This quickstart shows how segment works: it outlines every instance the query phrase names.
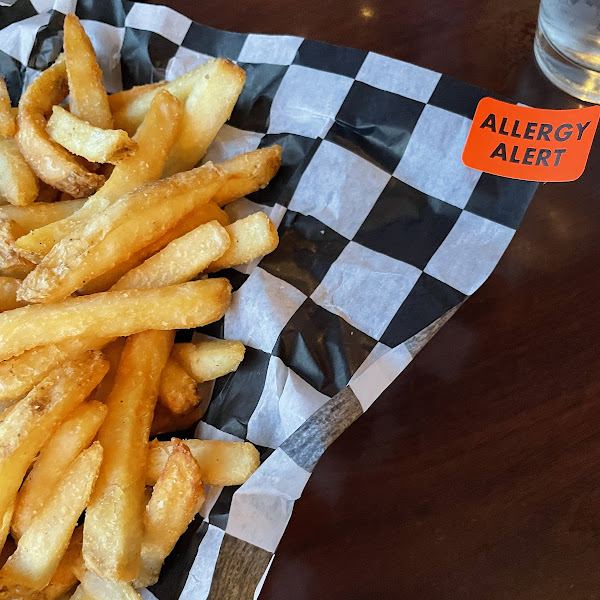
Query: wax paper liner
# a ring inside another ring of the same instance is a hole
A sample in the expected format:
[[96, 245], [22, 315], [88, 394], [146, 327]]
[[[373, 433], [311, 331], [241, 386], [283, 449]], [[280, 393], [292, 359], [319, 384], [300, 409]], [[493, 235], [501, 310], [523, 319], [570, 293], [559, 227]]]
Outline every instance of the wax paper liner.
[[142, 594], [162, 600], [245, 599], [257, 596], [294, 505], [323, 451], [392, 383], [422, 347], [491, 273], [513, 236], [537, 185], [480, 173], [462, 165], [461, 155], [477, 102], [489, 93], [420, 67], [372, 53], [291, 36], [230, 33], [198, 24], [166, 7], [119, 1], [21, 0], [0, 11], [0, 66], [15, 104], [22, 89], [61, 52], [63, 14], [75, 11], [93, 41], [109, 92], [178, 75], [215, 56], [230, 57], [247, 71], [246, 85], [231, 118], [209, 150], [207, 159], [221, 161], [235, 154], [276, 143], [284, 148], [281, 172], [267, 188], [227, 207], [234, 219], [263, 209], [279, 227], [280, 248], [259, 262], [226, 272], [234, 287], [232, 307], [223, 320], [197, 333], [242, 340], [247, 346], [246, 358], [236, 373], [218, 380], [209, 410], [195, 432], [201, 438], [251, 441], [261, 449], [261, 466], [243, 486], [210, 490], [204, 507], [165, 563], [159, 583]]

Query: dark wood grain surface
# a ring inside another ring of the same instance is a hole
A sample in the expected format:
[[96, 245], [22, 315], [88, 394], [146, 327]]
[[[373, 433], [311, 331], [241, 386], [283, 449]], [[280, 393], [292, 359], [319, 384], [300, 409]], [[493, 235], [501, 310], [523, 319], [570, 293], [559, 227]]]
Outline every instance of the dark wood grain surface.
[[[539, 189], [517, 235], [491, 277], [419, 355], [387, 393], [332, 446], [318, 466], [296, 508], [260, 596], [261, 600], [368, 599], [452, 600], [588, 600], [600, 597], [600, 369], [598, 307], [600, 300], [600, 149], [596, 143], [585, 174], [575, 183], [544, 185]], [[293, 34], [375, 51], [418, 64], [540, 107], [569, 107], [579, 105], [547, 83], [535, 65], [531, 49], [538, 8], [537, 0], [253, 0], [167, 0], [166, 4], [205, 24], [236, 31]]]

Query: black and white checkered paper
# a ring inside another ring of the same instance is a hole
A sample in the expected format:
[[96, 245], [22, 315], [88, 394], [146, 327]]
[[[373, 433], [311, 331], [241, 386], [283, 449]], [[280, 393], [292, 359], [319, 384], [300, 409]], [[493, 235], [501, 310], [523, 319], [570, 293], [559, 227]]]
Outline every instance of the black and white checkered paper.
[[536, 188], [536, 184], [505, 179], [468, 169], [460, 158], [477, 102], [488, 93], [434, 72], [377, 54], [284, 35], [248, 35], [221, 31], [196, 23], [166, 7], [112, 0], [17, 0], [12, 7], [0, 9], [0, 66], [15, 104], [23, 87], [54, 60], [62, 48], [63, 14], [75, 11], [93, 42], [110, 92], [166, 78], [171, 79], [217, 55], [231, 58], [247, 71], [246, 85], [232, 116], [210, 148], [206, 160], [223, 161], [234, 154], [277, 143], [283, 147], [282, 169], [267, 188], [226, 208], [235, 219], [263, 209], [279, 227], [280, 247], [258, 263], [227, 271], [235, 290], [231, 309], [223, 320], [194, 334], [239, 339], [247, 345], [247, 356], [237, 372], [219, 380], [208, 412], [196, 430], [198, 438], [253, 441], [261, 451], [262, 465], [243, 486], [210, 490], [206, 504], [164, 565], [161, 581], [143, 596], [161, 600], [244, 599], [256, 597], [293, 509], [319, 457], [331, 442], [375, 401], [465, 299], [485, 281], [509, 244]]

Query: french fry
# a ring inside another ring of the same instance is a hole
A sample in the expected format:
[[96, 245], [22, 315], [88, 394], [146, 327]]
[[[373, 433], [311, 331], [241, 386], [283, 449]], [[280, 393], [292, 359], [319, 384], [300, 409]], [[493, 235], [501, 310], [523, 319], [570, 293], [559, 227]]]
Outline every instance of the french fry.
[[186, 530], [189, 524], [200, 509], [205, 499], [205, 495], [200, 468], [187, 446], [177, 439], [173, 439], [170, 444], [170, 452], [164, 468], [159, 476], [145, 510], [144, 521], [144, 534], [141, 552], [141, 570], [133, 586], [138, 588], [152, 585], [157, 582], [165, 558], [170, 554], [179, 538]]
[[228, 177], [212, 199], [218, 206], [223, 206], [234, 200], [264, 188], [280, 169], [282, 151], [280, 146], [274, 145], [250, 152], [238, 155], [229, 160], [219, 164], [223, 171], [227, 173]]
[[[82, 402], [100, 381], [108, 369], [108, 365], [99, 354], [90, 353], [53, 371], [28, 394], [3, 415], [3, 419], [0, 423], [0, 446], [4, 448], [0, 464], [0, 514], [4, 515], [13, 502], [27, 469], [40, 449], [58, 426], [74, 408]], [[5, 543], [3, 538], [0, 543]]]
[[81, 336], [96, 335], [109, 338], [129, 335], [150, 329], [166, 330], [199, 327], [215, 321], [222, 317], [229, 306], [231, 295], [231, 286], [225, 278], [192, 282], [150, 290], [118, 291], [67, 299], [51, 305], [32, 305], [0, 313], [0, 360], [6, 359], [38, 346], [42, 346]]
[[22, 228], [14, 221], [6, 219], [0, 221], [0, 276], [7, 277], [23, 278], [32, 271], [35, 265], [20, 255], [19, 250], [15, 244], [16, 239], [23, 233]]
[[83, 526], [77, 526], [74, 531], [66, 551], [61, 560], [56, 570], [47, 586], [41, 591], [45, 600], [57, 600], [74, 588], [79, 583], [74, 571], [75, 566], [81, 560], [81, 556], [83, 535]]
[[210, 144], [222, 126], [229, 118], [245, 82], [245, 72], [230, 60], [220, 58], [209, 62], [205, 76], [197, 81], [185, 102], [183, 119], [178, 137], [172, 149], [164, 171], [165, 176], [193, 168], [205, 154]]
[[16, 551], [11, 555], [0, 572], [7, 578], [36, 590], [42, 590], [50, 581], [66, 551], [79, 517], [87, 505], [102, 462], [103, 449], [99, 442], [94, 442], [91, 447], [81, 452], [52, 491], [44, 505], [40, 509], [23, 535], [18, 542]]
[[18, 295], [19, 300], [47, 303], [64, 299], [88, 281], [102, 274], [159, 238], [196, 207], [208, 202], [222, 181], [222, 172], [210, 162], [202, 167], [142, 186], [118, 200], [92, 221], [80, 232], [58, 242], [24, 280]]
[[84, 205], [85, 200], [68, 200], [57, 202], [39, 202], [39, 196], [35, 203], [29, 206], [16, 206], [10, 205], [0, 206], [0, 219], [9, 219], [14, 221], [27, 233], [33, 230], [70, 216], [78, 210]]
[[134, 137], [139, 147], [134, 155], [123, 160], [116, 166], [104, 186], [90, 198], [81, 209], [72, 215], [36, 230], [20, 239], [18, 245], [24, 250], [42, 257], [47, 254], [56, 243], [78, 229], [105, 210], [119, 198], [143, 184], [159, 179], [177, 134], [182, 111], [181, 103], [166, 91], [161, 91], [156, 94], [144, 121]]
[[64, 22], [64, 45], [69, 91], [69, 108], [72, 113], [96, 127], [107, 129], [112, 128], [112, 116], [107, 95], [102, 82], [102, 72], [98, 65], [93, 47], [78, 18], [73, 14], [66, 14]]
[[137, 143], [130, 138], [124, 130], [104, 129], [95, 126], [69, 112], [60, 106], [52, 106], [52, 113], [47, 125], [47, 130], [51, 138], [75, 155], [81, 156], [91, 162], [116, 164], [123, 159], [133, 154], [137, 149]]
[[71, 463], [81, 452], [91, 444], [106, 415], [107, 410], [106, 405], [96, 402], [85, 402], [76, 408], [65, 422], [60, 425], [54, 434], [45, 444], [19, 491], [11, 528], [14, 537], [18, 539], [25, 533], [36, 516], [44, 506], [48, 498], [68, 470]]
[[133, 135], [143, 120], [149, 109], [151, 103], [158, 90], [164, 89], [176, 97], [180, 102], [184, 103], [192, 91], [196, 83], [205, 77], [205, 75], [212, 72], [214, 60], [202, 65], [201, 65], [170, 82], [164, 84], [156, 89], [150, 89], [127, 103], [119, 110], [114, 115], [115, 126], [126, 131], [129, 135]]
[[227, 374], [236, 370], [244, 357], [245, 347], [241, 342], [230, 340], [215, 340], [196, 343], [179, 343], [174, 345], [172, 352], [172, 358], [180, 364], [187, 373], [199, 383], [212, 380]]
[[59, 57], [53, 66], [47, 69], [34, 81], [27, 88], [22, 95], [19, 103], [17, 140], [20, 151], [35, 174], [42, 180], [56, 188], [68, 193], [76, 198], [87, 197], [97, 190], [104, 182], [104, 177], [86, 170], [70, 153], [55, 142], [51, 140], [45, 129], [46, 123], [45, 115], [50, 112], [53, 105], [60, 104], [68, 93], [67, 80], [67, 72], [64, 58]]
[[108, 361], [110, 366], [108, 372], [102, 381], [94, 391], [91, 398], [99, 402], [105, 403], [108, 396], [112, 390], [118, 366], [126, 340], [124, 337], [120, 337], [110, 343], [102, 349], [103, 356]]
[[161, 402], [157, 404], [155, 411], [151, 429], [151, 436], [167, 433], [171, 433], [185, 431], [197, 423], [203, 416], [210, 402], [210, 396], [204, 394], [199, 389], [198, 392], [199, 403], [190, 410], [183, 413], [176, 413], [172, 411]]
[[37, 199], [39, 187], [37, 178], [20, 151], [17, 141], [11, 137], [0, 137], [0, 194], [11, 204], [21, 206], [31, 204]]
[[80, 588], [84, 591], [83, 596], [79, 596], [79, 600], [141, 600], [141, 597], [130, 584], [121, 582], [111, 581], [102, 578], [90, 571], [86, 571], [81, 578], [81, 583]]
[[215, 220], [222, 226], [229, 225], [229, 218], [225, 212], [211, 202], [199, 206], [188, 214], [173, 227], [162, 235], [159, 239], [138, 251], [127, 260], [117, 265], [99, 277], [94, 279], [79, 290], [80, 294], [89, 294], [107, 291], [129, 271], [141, 265], [145, 260], [166, 247], [169, 243], [186, 234], [202, 224]]
[[21, 283], [20, 280], [13, 277], [0, 277], [0, 312], [9, 310], [26, 305], [22, 302], [21, 302], [16, 299], [16, 295]]
[[180, 414], [189, 412], [200, 403], [201, 398], [198, 394], [198, 385], [196, 381], [188, 375], [184, 369], [174, 360], [170, 358], [164, 368], [161, 377], [159, 392], [159, 402], [169, 409], [173, 413]]
[[226, 227], [231, 239], [231, 245], [225, 253], [208, 267], [207, 272], [213, 272], [250, 262], [271, 252], [277, 247], [279, 240], [277, 230], [269, 218], [263, 212], [257, 212]]
[[126, 90], [109, 95], [108, 98], [110, 108], [113, 114], [121, 110], [133, 101], [149, 91], [152, 91], [166, 84], [166, 81], [161, 81], [148, 84], [136, 86]]
[[131, 581], [137, 576], [140, 566], [140, 555], [143, 531], [143, 517], [144, 477], [149, 435], [154, 409], [157, 399], [161, 372], [168, 358], [174, 340], [174, 332], [146, 331], [128, 338], [123, 350], [117, 371], [113, 389], [107, 399], [108, 414], [98, 434], [98, 438], [105, 451], [105, 457], [94, 493], [87, 509], [84, 530], [83, 555], [86, 567], [101, 577], [118, 581]]
[[9, 137], [14, 136], [16, 132], [16, 123], [14, 115], [11, 108], [11, 103], [5, 81], [1, 76], [0, 79], [0, 136]]
[[[182, 441], [190, 450], [200, 467], [203, 483], [216, 486], [242, 485], [258, 467], [260, 463], [260, 458], [257, 449], [249, 442], [231, 442], [207, 440], [188, 439]], [[169, 442], [161, 442], [154, 439], [150, 444], [147, 461], [146, 476], [146, 485], [154, 485], [157, 481], [166, 464], [172, 450]]]
[[104, 338], [94, 335], [90, 335], [40, 347], [36, 347], [10, 359], [0, 362], [0, 402], [14, 400], [27, 393], [54, 369], [90, 350], [98, 350], [110, 341], [110, 338]]
[[34, 591], [29, 588], [19, 585], [0, 577], [0, 600], [46, 600], [41, 592]]
[[147, 259], [144, 263], [125, 274], [111, 289], [115, 290], [126, 289], [144, 289], [160, 287], [164, 285], [171, 285], [191, 280], [205, 269], [225, 252], [230, 244], [230, 235], [216, 220], [202, 225], [183, 236], [173, 241], [158, 253]]

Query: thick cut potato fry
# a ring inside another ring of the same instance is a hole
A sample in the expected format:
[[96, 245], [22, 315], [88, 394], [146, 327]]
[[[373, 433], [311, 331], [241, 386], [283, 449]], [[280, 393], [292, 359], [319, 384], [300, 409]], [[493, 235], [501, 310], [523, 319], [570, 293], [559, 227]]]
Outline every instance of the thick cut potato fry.
[[222, 181], [222, 172], [210, 162], [202, 167], [142, 186], [118, 200], [103, 213], [94, 219], [79, 233], [75, 233], [56, 244], [37, 266], [25, 279], [19, 291], [19, 300], [48, 303], [64, 299], [90, 280], [101, 275], [160, 237], [196, 207], [208, 202]]
[[[187, 446], [198, 463], [202, 474], [202, 479], [205, 484], [219, 486], [242, 485], [258, 467], [260, 463], [260, 458], [257, 450], [251, 443], [188, 439], [182, 442]], [[160, 442], [154, 439], [150, 444], [147, 462], [146, 485], [154, 485], [157, 481], [166, 464], [168, 457], [172, 450], [169, 442]]]
[[[79, 359], [54, 370], [26, 396], [5, 413], [0, 424], [0, 447], [4, 448], [0, 461], [0, 514], [5, 514], [13, 502], [27, 469], [40, 449], [58, 426], [74, 408], [81, 403], [101, 380], [109, 367], [99, 353], [90, 353]], [[3, 538], [0, 543], [5, 543]]]
[[166, 91], [160, 91], [155, 97], [145, 118], [134, 138], [139, 147], [134, 155], [123, 160], [116, 166], [104, 186], [90, 198], [80, 210], [71, 216], [55, 222], [50, 226], [43, 227], [20, 239], [18, 245], [24, 250], [42, 257], [47, 254], [57, 242], [83, 226], [92, 219], [100, 214], [118, 199], [141, 185], [159, 179], [166, 162], [168, 154], [176, 138], [182, 111], [181, 103]]
[[81, 561], [81, 557], [83, 536], [83, 526], [77, 526], [74, 531], [66, 551], [48, 585], [42, 591], [45, 600], [57, 600], [74, 588], [79, 583], [74, 571], [75, 566]]
[[104, 129], [92, 125], [69, 112], [60, 106], [56, 105], [52, 109], [52, 113], [47, 125], [47, 131], [52, 139], [74, 154], [83, 157], [90, 162], [115, 164], [134, 153], [137, 149], [137, 143], [130, 138], [124, 130]]
[[80, 405], [70, 414], [68, 419], [60, 425], [52, 437], [47, 441], [19, 491], [11, 528], [14, 537], [18, 539], [25, 533], [35, 517], [45, 504], [48, 498], [68, 470], [70, 465], [80, 452], [89, 446], [93, 440], [106, 415], [107, 407], [99, 402], [87, 402]]
[[99, 385], [94, 391], [91, 398], [99, 402], [105, 403], [113, 387], [118, 366], [126, 340], [124, 337], [120, 337], [110, 343], [102, 349], [103, 356], [109, 363], [110, 367], [108, 372]]
[[30, 206], [11, 206], [13, 205], [0, 206], [0, 219], [9, 219], [14, 221], [27, 233], [33, 230], [70, 216], [81, 208], [84, 204], [86, 200], [69, 200], [57, 202], [39, 202], [39, 196], [34, 204]]
[[[12, 277], [0, 277], [0, 312], [11, 310], [15, 308], [23, 306], [26, 304], [16, 299], [16, 295], [21, 283], [19, 279]], [[1, 388], [1, 381], [0, 386]]]
[[177, 439], [172, 439], [169, 448], [169, 457], [154, 487], [151, 498], [146, 507], [144, 519], [144, 534], [141, 553], [141, 567], [139, 575], [133, 585], [138, 588], [149, 586], [157, 582], [165, 558], [170, 554], [179, 538], [186, 530], [189, 524], [200, 509], [205, 499], [205, 495], [200, 468], [187, 446]]
[[90, 350], [98, 350], [110, 341], [110, 338], [106, 338], [90, 335], [40, 347], [36, 347], [10, 359], [0, 362], [0, 402], [15, 399], [27, 393], [54, 369]]
[[38, 590], [43, 589], [50, 581], [66, 551], [79, 517], [87, 505], [102, 462], [103, 449], [99, 442], [94, 442], [91, 447], [81, 452], [55, 487], [18, 542], [16, 551], [9, 558], [1, 571], [3, 575], [19, 584]]
[[124, 347], [116, 374], [114, 386], [106, 402], [109, 412], [97, 436], [105, 451], [105, 457], [96, 487], [86, 513], [84, 529], [83, 555], [86, 567], [101, 577], [118, 581], [131, 581], [137, 576], [140, 566], [140, 555], [143, 531], [143, 510], [145, 466], [148, 447], [148, 440], [153, 414], [157, 399], [161, 372], [168, 358], [174, 340], [174, 332], [146, 331], [129, 338]]
[[161, 402], [158, 403], [155, 410], [151, 431], [151, 436], [168, 433], [180, 432], [185, 431], [196, 424], [203, 417], [210, 402], [210, 396], [199, 389], [197, 391], [199, 402], [194, 408], [184, 413], [176, 413], [172, 411]]
[[83, 589], [83, 595], [79, 597], [79, 600], [141, 600], [141, 597], [130, 584], [121, 582], [111, 581], [102, 578], [90, 571], [85, 571], [81, 576], [81, 585], [79, 589]]
[[39, 189], [37, 178], [27, 162], [23, 156], [15, 139], [11, 137], [0, 137], [0, 194], [11, 204], [21, 206], [32, 204], [37, 198]]
[[230, 237], [227, 231], [217, 221], [211, 221], [195, 229], [172, 242], [159, 252], [146, 260], [143, 264], [125, 274], [111, 289], [115, 290], [124, 289], [146, 289], [181, 283], [192, 279], [203, 271], [226, 251], [230, 244]]
[[80, 336], [98, 335], [105, 337], [116, 337], [130, 335], [149, 329], [166, 330], [204, 326], [221, 318], [229, 306], [231, 298], [231, 286], [225, 278], [192, 282], [150, 290], [118, 291], [68, 299], [52, 305], [32, 305], [0, 313], [0, 359], [6, 359], [19, 354], [31, 348], [55, 343]]
[[69, 88], [69, 106], [72, 113], [88, 122], [94, 126], [106, 129], [112, 128], [112, 116], [107, 95], [102, 82], [102, 72], [97, 62], [95, 53], [90, 41], [77, 17], [73, 14], [66, 14], [64, 22], [64, 46]]
[[91, 281], [78, 291], [82, 294], [89, 294], [107, 291], [127, 273], [142, 264], [145, 260], [161, 250], [173, 241], [188, 233], [197, 227], [213, 220], [224, 226], [229, 224], [229, 217], [225, 212], [211, 202], [204, 205], [200, 205], [154, 242], [143, 248], [134, 254], [127, 260], [117, 265], [99, 277]]
[[16, 239], [23, 234], [23, 230], [15, 221], [4, 219], [0, 221], [0, 275], [4, 277], [10, 277], [23, 278], [32, 271], [35, 265], [21, 256], [19, 250], [15, 244]]
[[16, 132], [16, 120], [12, 110], [11, 103], [5, 81], [1, 76], [0, 78], [0, 135], [5, 137], [14, 136]]
[[188, 375], [184, 369], [174, 360], [170, 358], [164, 368], [161, 377], [159, 392], [159, 402], [169, 409], [172, 413], [181, 414], [190, 411], [200, 403], [201, 399], [198, 393], [198, 385], [196, 381]]
[[63, 147], [51, 140], [46, 130], [46, 116], [54, 105], [61, 103], [68, 93], [67, 82], [67, 73], [64, 58], [59, 57], [54, 65], [46, 70], [24, 91], [19, 103], [17, 140], [21, 153], [33, 171], [40, 179], [56, 188], [68, 193], [76, 198], [87, 197], [97, 190], [104, 182], [104, 177], [86, 169]]
[[175, 344], [172, 353], [172, 358], [178, 362], [190, 376], [200, 383], [218, 378], [236, 370], [244, 357], [245, 347], [241, 342], [230, 340], [216, 340], [196, 343], [181, 343]]
[[160, 87], [166, 84], [166, 81], [161, 81], [148, 84], [136, 86], [126, 90], [109, 95], [108, 99], [111, 110], [113, 114], [125, 108], [127, 105], [147, 92], [156, 90]]
[[119, 110], [114, 115], [115, 126], [126, 131], [129, 135], [133, 135], [143, 120], [150, 107], [152, 100], [159, 90], [164, 89], [176, 97], [180, 102], [184, 103], [192, 91], [196, 83], [202, 79], [213, 70], [214, 59], [205, 64], [201, 65], [170, 82], [164, 84], [156, 89], [150, 89], [127, 103]]
[[226, 227], [231, 239], [230, 247], [223, 255], [209, 266], [207, 272], [213, 272], [250, 262], [275, 250], [279, 242], [277, 230], [269, 218], [263, 212], [257, 212]]
[[282, 151], [280, 146], [275, 145], [238, 155], [229, 160], [218, 164], [229, 176], [212, 199], [218, 206], [223, 206], [234, 200], [264, 188], [268, 184], [278, 171], [281, 165], [281, 159]]
[[179, 135], [172, 149], [163, 174], [168, 175], [193, 168], [206, 153], [208, 147], [222, 126], [229, 118], [245, 82], [245, 72], [230, 60], [220, 58], [209, 63], [208, 72], [195, 85], [185, 102], [184, 113]]

